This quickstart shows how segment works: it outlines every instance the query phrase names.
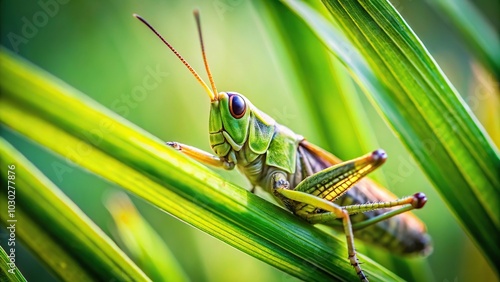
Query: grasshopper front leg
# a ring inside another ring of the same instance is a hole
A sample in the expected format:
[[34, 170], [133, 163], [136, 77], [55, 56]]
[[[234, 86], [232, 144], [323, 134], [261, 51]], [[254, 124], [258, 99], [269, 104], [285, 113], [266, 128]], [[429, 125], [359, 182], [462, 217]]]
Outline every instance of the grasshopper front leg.
[[166, 146], [167, 145], [177, 150], [198, 161], [206, 165], [215, 166], [213, 167], [222, 168], [228, 170], [234, 169], [235, 165], [234, 163], [194, 147], [176, 142], [166, 142]]

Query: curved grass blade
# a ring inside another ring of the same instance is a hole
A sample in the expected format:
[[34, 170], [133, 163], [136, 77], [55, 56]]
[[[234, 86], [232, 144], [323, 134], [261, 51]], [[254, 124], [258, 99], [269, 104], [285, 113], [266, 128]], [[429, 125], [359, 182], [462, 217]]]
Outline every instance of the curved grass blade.
[[10, 258], [2, 247], [0, 245], [0, 281], [17, 282], [25, 282], [26, 280], [22, 274], [19, 270], [15, 265], [15, 262], [12, 262]]
[[[412, 154], [448, 204], [466, 230], [481, 248], [493, 266], [500, 258], [500, 252], [495, 235], [500, 232], [500, 170], [500, 159], [497, 150], [464, 103], [417, 38], [392, 6], [387, 1], [323, 1], [344, 32], [353, 43], [355, 47], [342, 36], [339, 31], [319, 14], [301, 1], [283, 1], [308, 24], [317, 35], [339, 58], [348, 67], [367, 95], [385, 117], [397, 135]], [[355, 50], [363, 54], [361, 58]]]
[[[345, 243], [298, 219], [282, 209], [222, 179], [205, 167], [163, 145], [160, 141], [63, 83], [2, 51], [3, 79], [0, 83], [1, 89], [4, 93], [1, 98], [0, 122], [38, 142], [74, 162], [119, 185], [176, 217], [241, 250], [299, 278], [310, 281], [357, 280], [356, 275], [347, 261]], [[361, 255], [367, 274], [376, 280], [399, 281], [397, 276], [365, 257]]]
[[176, 281], [180, 282], [189, 281], [186, 275], [170, 250], [163, 240], [141, 215], [126, 194], [117, 192], [109, 196], [106, 200], [106, 206], [113, 217], [116, 229], [116, 233], [131, 254], [132, 259], [137, 262], [138, 266], [154, 281]]
[[[15, 188], [14, 200], [7, 198], [7, 187], [2, 185], [0, 200], [2, 207], [7, 207], [8, 201], [14, 201], [15, 210], [12, 218], [8, 212], [0, 212], [0, 217], [3, 224], [8, 226], [14, 223], [17, 236], [60, 278], [67, 281], [89, 281], [97, 279], [110, 280], [117, 279], [121, 280], [150, 281], [144, 274], [111, 240], [48, 179], [21, 154], [4, 139], [0, 137], [0, 165], [4, 168], [14, 164], [15, 179], [10, 186]], [[7, 183], [6, 174], [2, 173], [2, 182]], [[16, 222], [12, 223], [13, 218]]]

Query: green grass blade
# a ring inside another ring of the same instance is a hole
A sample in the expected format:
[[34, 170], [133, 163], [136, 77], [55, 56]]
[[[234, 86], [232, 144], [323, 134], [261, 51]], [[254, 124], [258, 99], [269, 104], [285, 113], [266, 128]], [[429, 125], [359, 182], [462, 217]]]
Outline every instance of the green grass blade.
[[[49, 180], [14, 148], [2, 138], [0, 138], [1, 167], [6, 168], [14, 164], [13, 175], [16, 179], [9, 179], [6, 173], [2, 173], [2, 182], [13, 181], [8, 184], [15, 188], [8, 191], [16, 191], [7, 198], [7, 187], [3, 185], [0, 198], [3, 207], [13, 204], [15, 206], [12, 213], [2, 212], [0, 217], [3, 225], [9, 226], [14, 225], [16, 238], [20, 239], [60, 278], [67, 281], [88, 281], [98, 279], [110, 280], [115, 279], [123, 280], [150, 281], [144, 274], [111, 240]], [[13, 200], [10, 196], [14, 196]]]
[[[305, 21], [325, 44], [329, 48], [334, 51], [343, 63], [350, 68], [354, 78], [358, 81], [402, 141], [415, 158], [467, 231], [474, 239], [492, 264], [500, 259], [500, 254], [495, 234], [500, 233], [500, 174], [500, 159], [497, 150], [455, 90], [405, 22], [387, 1], [324, 1], [342, 30], [353, 43], [355, 47], [345, 40], [341, 34], [319, 14], [301, 1], [283, 1]], [[352, 47], [360, 51], [362, 58], [358, 57], [356, 52]]]
[[[2, 90], [0, 118], [2, 123], [36, 141], [76, 163], [117, 184], [178, 218], [239, 249], [295, 276], [308, 281], [357, 280], [356, 275], [347, 261], [345, 243], [298, 219], [282, 209], [222, 179], [204, 166], [165, 146], [160, 141], [63, 83], [7, 53], [2, 50]], [[366, 257], [361, 255], [367, 273], [376, 280], [399, 281], [398, 277]]]
[[[19, 282], [25, 282], [26, 280], [22, 274], [19, 270], [15, 265], [15, 257], [14, 259], [14, 263], [11, 259], [7, 254], [3, 248], [4, 247], [0, 247], [0, 259], [1, 263], [0, 268], [0, 281]], [[10, 254], [14, 254], [12, 255], [15, 256], [15, 252], [11, 252], [9, 247], [8, 249]]]
[[490, 69], [496, 78], [500, 78], [500, 40], [497, 33], [488, 23], [474, 5], [467, 0], [440, 0], [436, 1], [427, 1], [432, 6], [446, 19], [451, 23], [452, 28], [458, 29], [458, 31], [472, 50], [474, 54], [484, 65]]

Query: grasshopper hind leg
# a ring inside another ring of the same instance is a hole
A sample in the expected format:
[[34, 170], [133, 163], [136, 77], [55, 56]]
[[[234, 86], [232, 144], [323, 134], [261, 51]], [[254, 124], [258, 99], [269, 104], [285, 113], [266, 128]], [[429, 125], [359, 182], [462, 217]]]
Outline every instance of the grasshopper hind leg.
[[[345, 234], [350, 263], [354, 268], [361, 281], [369, 281], [361, 268], [355, 251], [353, 231], [358, 230], [407, 211], [422, 208], [427, 200], [423, 193], [417, 193], [412, 196], [390, 201], [341, 206], [334, 203], [337, 199], [355, 185], [362, 178], [382, 164], [386, 158], [385, 151], [377, 150], [371, 153], [356, 159], [332, 166], [320, 171], [306, 178], [292, 189], [285, 185], [285, 175], [276, 173], [273, 178], [274, 182], [274, 192], [286, 205], [291, 211], [313, 224], [320, 223], [330, 225], [341, 225]], [[349, 215], [399, 206], [400, 208], [360, 222], [352, 223]], [[336, 220], [341, 219], [341, 223]]]
[[282, 200], [287, 207], [299, 216], [307, 220], [310, 215], [310, 213], [298, 211], [294, 208], [297, 203], [303, 203], [323, 209], [336, 215], [336, 218], [341, 218], [343, 223], [346, 239], [348, 251], [348, 258], [351, 264], [354, 268], [358, 277], [364, 282], [368, 282], [368, 280], [360, 265], [356, 252], [354, 244], [354, 237], [350, 217], [347, 211], [341, 207], [329, 201], [304, 192], [299, 191], [289, 190], [289, 183], [286, 179], [285, 175], [281, 173], [275, 173], [273, 176], [273, 187], [275, 195]]
[[385, 162], [387, 156], [383, 150], [376, 150], [371, 153], [356, 159], [329, 167], [314, 174], [304, 179], [292, 190], [289, 189], [286, 180], [285, 175], [281, 173], [276, 173], [273, 177], [273, 183], [274, 193], [284, 202], [287, 207], [297, 215], [311, 222], [318, 223], [323, 223], [322, 215], [315, 212], [322, 209], [328, 216], [327, 220], [336, 219], [342, 219], [343, 230], [345, 234], [349, 260], [361, 281], [369, 281], [361, 268], [355, 249], [353, 230], [349, 213], [345, 208], [334, 203], [334, 201], [346, 192], [357, 182], [362, 178]]
[[320, 208], [330, 213], [335, 215], [336, 218], [341, 218], [344, 228], [347, 244], [348, 258], [360, 280], [364, 282], [368, 282], [368, 278], [363, 271], [359, 262], [354, 245], [354, 237], [352, 229], [351, 220], [348, 212], [341, 207], [331, 202], [307, 193], [287, 189], [288, 183], [283, 181], [283, 177], [278, 174], [273, 178], [274, 182], [274, 192], [284, 203], [288, 208], [292, 208], [291, 210], [297, 215], [307, 220], [312, 214], [300, 210], [294, 211], [293, 207], [298, 202], [303, 203]]

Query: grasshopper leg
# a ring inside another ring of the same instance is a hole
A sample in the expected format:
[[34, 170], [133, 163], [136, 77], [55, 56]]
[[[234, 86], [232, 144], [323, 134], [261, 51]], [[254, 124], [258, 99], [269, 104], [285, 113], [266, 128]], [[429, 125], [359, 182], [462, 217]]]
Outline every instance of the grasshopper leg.
[[[343, 206], [342, 209], [346, 210], [349, 215], [385, 208], [390, 208], [398, 206], [402, 206], [401, 208], [394, 210], [352, 225], [352, 229], [356, 231], [377, 223], [399, 214], [415, 209], [419, 209], [423, 207], [427, 200], [425, 194], [421, 193], [417, 193], [411, 196], [392, 201], [372, 203], [357, 205]], [[322, 223], [335, 224], [338, 218], [337, 214], [330, 212], [324, 212], [326, 213], [312, 214], [308, 214], [306, 219], [313, 224]]]
[[396, 209], [364, 221], [353, 224], [353, 230], [357, 231], [374, 224], [392, 217], [399, 214], [410, 211], [414, 209], [419, 209], [423, 207], [427, 201], [425, 194], [419, 192], [411, 196], [399, 199], [392, 201], [376, 203], [371, 203], [357, 206], [347, 206], [345, 207], [349, 212], [351, 214], [359, 212], [359, 207], [365, 206], [366, 210], [362, 212], [377, 209], [384, 208], [388, 208], [392, 207], [401, 206], [401, 208]]
[[339, 197], [352, 187], [357, 182], [362, 178], [385, 162], [387, 156], [383, 150], [376, 150], [371, 153], [356, 159], [338, 164], [323, 170], [305, 179], [296, 186], [294, 190], [289, 190], [285, 175], [276, 172], [273, 176], [273, 183], [274, 193], [280, 198], [289, 209], [299, 216], [309, 221], [324, 222], [325, 218], [321, 218], [313, 211], [319, 208], [324, 210], [329, 217], [328, 220], [337, 219], [342, 219], [342, 223], [346, 239], [350, 263], [354, 267], [357, 274], [361, 281], [369, 281], [362, 270], [358, 261], [355, 249], [354, 242], [353, 230], [348, 210], [340, 206], [332, 203]]
[[227, 170], [231, 170], [235, 167], [234, 163], [194, 147], [176, 142], [166, 142], [166, 146], [167, 145], [177, 150], [198, 161], [206, 165], [215, 166], [213, 167], [222, 168]]
[[[275, 192], [290, 200], [303, 203], [320, 208], [333, 214], [338, 218], [342, 219], [348, 251], [348, 256], [350, 263], [354, 268], [359, 278], [364, 282], [369, 282], [361, 267], [356, 252], [354, 242], [354, 236], [349, 214], [346, 210], [330, 201], [300, 191], [288, 190], [284, 188], [276, 188]], [[313, 214], [307, 213], [303, 213], [299, 210], [296, 214], [306, 219], [306, 220]]]

